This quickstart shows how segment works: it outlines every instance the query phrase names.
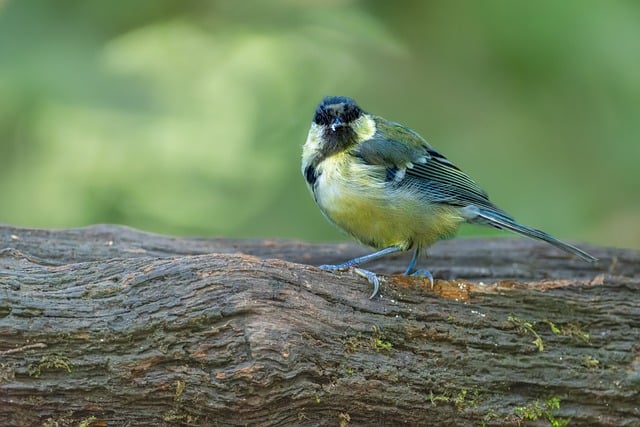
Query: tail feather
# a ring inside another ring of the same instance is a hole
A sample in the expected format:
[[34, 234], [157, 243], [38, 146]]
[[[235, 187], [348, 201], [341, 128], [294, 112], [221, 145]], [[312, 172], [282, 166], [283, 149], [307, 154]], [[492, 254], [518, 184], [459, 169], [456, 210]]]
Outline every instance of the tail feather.
[[544, 241], [562, 250], [575, 255], [590, 263], [598, 262], [598, 259], [584, 251], [572, 245], [557, 239], [544, 232], [518, 223], [513, 219], [498, 212], [494, 212], [490, 210], [481, 208], [477, 208], [473, 210], [474, 216], [468, 219], [472, 222], [485, 225], [489, 225], [501, 229], [505, 229], [521, 235], [527, 237]]

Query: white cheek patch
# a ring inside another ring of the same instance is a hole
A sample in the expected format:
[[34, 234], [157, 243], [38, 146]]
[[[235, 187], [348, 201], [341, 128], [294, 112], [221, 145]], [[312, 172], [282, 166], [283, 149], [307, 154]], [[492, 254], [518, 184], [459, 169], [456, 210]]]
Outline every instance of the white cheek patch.
[[303, 165], [307, 165], [311, 163], [313, 158], [315, 157], [320, 150], [323, 144], [322, 141], [322, 129], [317, 124], [312, 124], [310, 129], [306, 140], [303, 146], [302, 155]]
[[377, 129], [375, 122], [368, 114], [364, 114], [353, 122], [352, 126], [358, 135], [360, 141], [365, 141], [373, 137]]

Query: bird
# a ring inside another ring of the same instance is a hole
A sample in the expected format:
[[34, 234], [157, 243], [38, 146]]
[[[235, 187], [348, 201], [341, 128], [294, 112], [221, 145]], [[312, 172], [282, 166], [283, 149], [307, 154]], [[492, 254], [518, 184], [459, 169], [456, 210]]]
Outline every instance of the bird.
[[379, 293], [379, 280], [376, 274], [357, 266], [392, 253], [412, 250], [413, 254], [404, 274], [428, 277], [433, 287], [433, 275], [426, 269], [415, 269], [418, 260], [425, 250], [439, 240], [453, 237], [462, 223], [476, 224], [510, 231], [523, 236], [543, 241], [591, 263], [597, 262], [597, 258], [544, 232], [516, 222], [512, 216], [492, 203], [484, 190], [464, 172], [433, 147], [418, 133], [405, 126], [366, 112], [351, 98], [343, 96], [327, 96], [317, 105], [307, 137], [302, 149], [302, 174], [318, 207], [328, 221], [363, 244], [375, 248], [375, 252], [334, 265], [320, 265], [322, 270], [341, 271], [354, 267], [354, 272], [368, 280], [373, 286], [372, 299]]

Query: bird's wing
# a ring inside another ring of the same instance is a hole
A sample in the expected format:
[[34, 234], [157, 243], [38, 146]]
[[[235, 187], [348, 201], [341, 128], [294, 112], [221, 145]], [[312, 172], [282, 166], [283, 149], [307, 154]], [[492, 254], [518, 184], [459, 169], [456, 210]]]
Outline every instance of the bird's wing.
[[386, 167], [386, 179], [393, 182], [393, 185], [410, 188], [430, 202], [462, 207], [472, 205], [489, 209], [509, 218], [508, 214], [498, 208], [488, 199], [488, 195], [467, 175], [445, 157], [433, 148], [421, 137], [413, 131], [399, 124], [376, 118], [377, 131], [372, 138], [359, 144], [354, 154], [361, 159], [364, 163]]

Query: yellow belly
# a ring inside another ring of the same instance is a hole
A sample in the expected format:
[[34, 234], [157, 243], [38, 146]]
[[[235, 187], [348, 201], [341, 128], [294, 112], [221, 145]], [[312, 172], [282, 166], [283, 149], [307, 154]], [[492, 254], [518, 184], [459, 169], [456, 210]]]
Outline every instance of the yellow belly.
[[316, 199], [325, 216], [337, 226], [363, 243], [376, 248], [399, 246], [406, 250], [414, 246], [426, 247], [443, 238], [453, 235], [463, 220], [454, 207], [429, 203], [418, 192], [405, 188], [395, 188], [385, 181], [383, 168], [346, 161], [345, 155], [339, 155], [326, 159], [322, 164], [322, 173], [319, 178], [316, 189]]

